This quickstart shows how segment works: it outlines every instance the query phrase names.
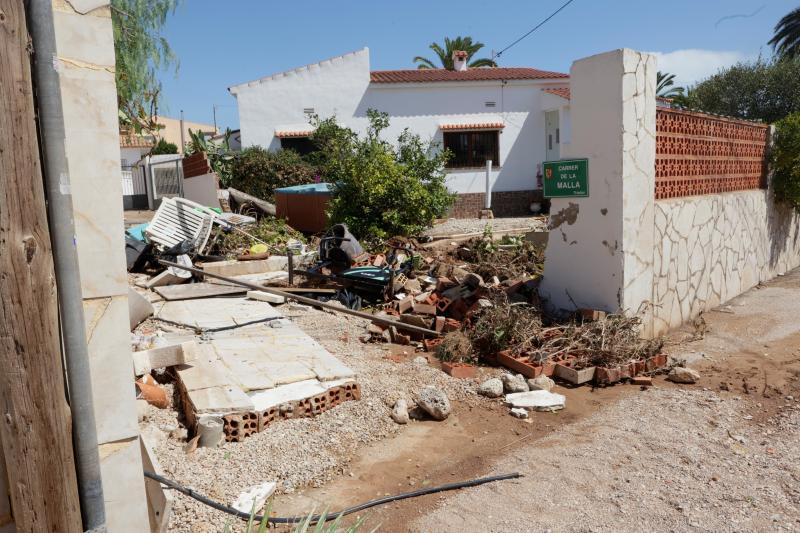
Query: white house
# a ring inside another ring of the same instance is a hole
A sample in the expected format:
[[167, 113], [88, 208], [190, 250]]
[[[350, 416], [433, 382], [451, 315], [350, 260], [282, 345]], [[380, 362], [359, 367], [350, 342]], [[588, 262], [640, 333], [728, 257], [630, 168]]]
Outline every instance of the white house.
[[531, 202], [542, 200], [540, 187], [537, 183], [537, 171], [541, 162], [560, 158], [559, 144], [569, 142], [569, 78], [567, 74], [528, 68], [467, 68], [466, 61], [456, 55], [456, 71], [441, 69], [370, 71], [368, 48], [360, 50], [228, 88], [238, 101], [242, 146], [260, 145], [272, 149], [292, 147], [302, 152], [309, 148], [308, 137], [311, 131], [307, 114], [314, 113], [323, 118], [335, 115], [340, 123], [362, 133], [368, 124], [367, 109], [375, 109], [390, 114], [390, 127], [383, 133], [386, 139], [395, 139], [406, 128], [451, 150], [454, 156], [448, 165], [448, 186], [460, 196], [450, 216], [474, 217], [483, 206], [486, 188], [486, 160], [493, 160], [491, 177], [492, 207], [497, 216], [527, 215]]

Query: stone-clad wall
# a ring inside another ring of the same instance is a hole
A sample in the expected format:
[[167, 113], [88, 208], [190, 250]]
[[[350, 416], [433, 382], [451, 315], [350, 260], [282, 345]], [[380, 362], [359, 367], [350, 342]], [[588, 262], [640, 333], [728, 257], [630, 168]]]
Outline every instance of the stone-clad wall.
[[790, 208], [775, 204], [767, 190], [744, 191], [655, 201], [655, 240], [653, 302], [654, 333], [659, 334], [677, 326], [755, 286], [800, 265], [800, 216]]

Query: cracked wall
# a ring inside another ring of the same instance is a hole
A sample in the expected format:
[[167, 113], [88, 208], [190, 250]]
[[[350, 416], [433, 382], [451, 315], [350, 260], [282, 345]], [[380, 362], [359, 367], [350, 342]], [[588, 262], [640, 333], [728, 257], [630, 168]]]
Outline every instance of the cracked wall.
[[653, 298], [653, 313], [654, 333], [659, 334], [677, 326], [761, 283], [800, 265], [800, 216], [790, 208], [775, 204], [767, 190], [752, 190], [737, 192], [655, 201], [655, 244]]
[[552, 199], [549, 237], [541, 293], [551, 308], [566, 310], [585, 307], [615, 312], [621, 310], [639, 312], [652, 293], [655, 156], [655, 59], [647, 54], [627, 49], [621, 49], [579, 60], [573, 64], [570, 74], [572, 132], [570, 144], [562, 144], [562, 158], [589, 158], [589, 198]]
[[128, 293], [124, 238], [117, 102], [115, 79], [115, 58], [108, 0], [53, 0], [57, 58], [53, 57], [53, 66], [58, 74], [64, 117], [68, 173], [64, 178], [64, 194], [71, 193], [92, 380], [92, 386], [108, 531], [147, 531], [149, 527], [144, 488], [135, 402], [127, 297]]

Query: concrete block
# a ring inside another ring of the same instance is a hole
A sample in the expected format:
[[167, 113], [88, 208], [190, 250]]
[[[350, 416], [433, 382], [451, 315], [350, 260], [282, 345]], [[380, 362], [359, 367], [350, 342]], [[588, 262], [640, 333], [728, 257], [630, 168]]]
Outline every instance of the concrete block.
[[135, 375], [138, 376], [148, 373], [153, 369], [175, 366], [191, 362], [197, 358], [197, 345], [195, 341], [188, 341], [183, 343], [159, 347], [133, 353], [134, 371]]
[[250, 299], [266, 302], [278, 305], [287, 302], [285, 297], [259, 291], [248, 291], [246, 296]]
[[151, 302], [132, 288], [129, 288], [128, 295], [129, 317], [129, 322], [131, 331], [143, 321], [154, 314], [154, 308]]

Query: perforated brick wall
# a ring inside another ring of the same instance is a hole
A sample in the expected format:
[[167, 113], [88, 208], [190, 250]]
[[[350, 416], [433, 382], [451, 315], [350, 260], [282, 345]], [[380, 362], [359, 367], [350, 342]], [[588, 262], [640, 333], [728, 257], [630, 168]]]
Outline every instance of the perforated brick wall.
[[655, 198], [660, 199], [710, 194], [761, 188], [765, 186], [767, 148], [769, 140], [769, 127], [763, 124], [715, 116], [692, 111], [658, 108], [656, 122], [656, 159]]

